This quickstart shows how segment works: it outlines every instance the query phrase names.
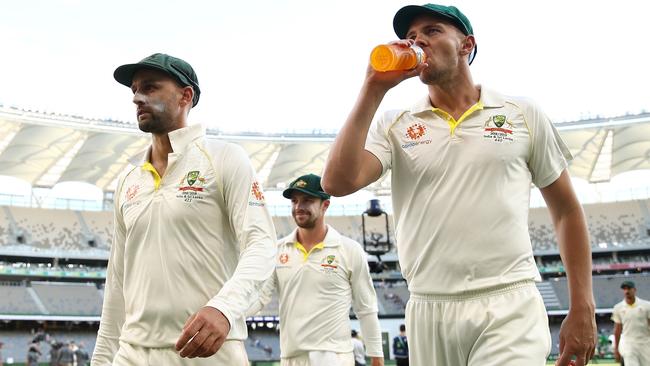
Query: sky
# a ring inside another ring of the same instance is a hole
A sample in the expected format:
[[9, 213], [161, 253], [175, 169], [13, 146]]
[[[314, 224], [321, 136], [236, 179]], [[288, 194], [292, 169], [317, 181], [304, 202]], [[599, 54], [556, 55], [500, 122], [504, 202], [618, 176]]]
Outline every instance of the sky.
[[[143, 1], [24, 0], [3, 2], [0, 6], [0, 31], [3, 51], [0, 60], [0, 103], [20, 108], [97, 118], [135, 122], [135, 111], [130, 90], [114, 81], [112, 74], [117, 65], [135, 62], [155, 52], [163, 52], [182, 58], [191, 63], [197, 73], [202, 92], [200, 102], [190, 114], [190, 121], [231, 132], [334, 131], [339, 130], [355, 100], [364, 76], [370, 52], [375, 45], [395, 40], [391, 21], [397, 9], [411, 2], [379, 0], [167, 1]], [[557, 122], [600, 116], [613, 116], [650, 110], [650, 99], [646, 90], [650, 82], [647, 16], [650, 12], [650, 2], [621, 0], [615, 4], [610, 1], [499, 1], [458, 0], [454, 2], [472, 21], [479, 52], [471, 68], [475, 82], [506, 94], [531, 97]], [[409, 79], [390, 91], [379, 110], [408, 107], [427, 92], [418, 79]]]

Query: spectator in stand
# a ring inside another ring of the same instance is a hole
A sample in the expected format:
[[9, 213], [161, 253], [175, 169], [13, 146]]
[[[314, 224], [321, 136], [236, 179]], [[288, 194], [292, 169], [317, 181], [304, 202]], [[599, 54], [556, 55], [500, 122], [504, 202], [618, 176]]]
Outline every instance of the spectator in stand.
[[2, 354], [2, 348], [4, 343], [2, 342], [0, 342], [0, 366], [3, 366], [4, 365], [3, 360], [4, 362], [4, 358]]
[[74, 366], [74, 352], [72, 348], [73, 344], [71, 343], [65, 343], [61, 348], [59, 363], [60, 366]]
[[62, 345], [54, 340], [52, 340], [50, 344], [51, 345], [50, 352], [50, 366], [59, 366], [60, 362], [61, 349]]
[[76, 362], [76, 366], [85, 366], [88, 364], [89, 360], [89, 355], [87, 351], [85, 350], [83, 342], [80, 342], [76, 351], [75, 352]]
[[394, 337], [393, 342], [393, 352], [396, 363], [397, 366], [409, 366], [408, 343], [405, 331], [407, 330], [404, 324], [400, 324], [400, 332], [398, 336]]
[[40, 347], [39, 343], [37, 342], [33, 342], [28, 345], [27, 361], [27, 366], [38, 366], [38, 358], [39, 360], [41, 354]]

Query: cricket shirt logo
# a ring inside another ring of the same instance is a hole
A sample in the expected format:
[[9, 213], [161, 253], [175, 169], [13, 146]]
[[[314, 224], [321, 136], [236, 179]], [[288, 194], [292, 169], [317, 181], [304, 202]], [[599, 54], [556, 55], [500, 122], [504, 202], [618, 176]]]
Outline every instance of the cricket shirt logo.
[[427, 128], [424, 124], [420, 123], [414, 123], [407, 128], [405, 133], [405, 137], [410, 141], [400, 146], [404, 149], [413, 147], [422, 144], [427, 144], [431, 143], [431, 139], [425, 140], [421, 140], [427, 133]]
[[334, 273], [337, 268], [339, 263], [338, 260], [335, 255], [327, 255], [321, 262], [320, 267], [321, 265], [321, 272], [326, 274], [330, 274]]
[[492, 142], [501, 143], [507, 142], [510, 143], [514, 141], [513, 130], [514, 126], [508, 119], [505, 115], [493, 115], [495, 116], [490, 116], [484, 125], [484, 133], [483, 137], [487, 140], [491, 140]]
[[422, 124], [421, 123], [417, 123], [412, 125], [407, 128], [406, 136], [410, 139], [412, 140], [416, 140], [420, 138], [425, 135], [426, 131], [426, 127]]
[[135, 199], [140, 189], [140, 185], [138, 184], [133, 184], [127, 188], [125, 195], [125, 201], [123, 205], [123, 209], [127, 209], [134, 205], [136, 206], [140, 204], [140, 201]]
[[254, 181], [251, 186], [250, 194], [249, 199], [249, 206], [265, 206], [265, 199], [263, 191], [261, 186], [258, 181]]
[[187, 178], [186, 179], [189, 186], [193, 186], [199, 176], [199, 171], [191, 171], [187, 174]]
[[197, 170], [193, 170], [188, 172], [182, 177], [180, 183], [179, 181], [178, 193], [176, 197], [182, 199], [186, 202], [191, 202], [197, 199], [199, 200], [204, 198], [207, 193], [205, 188], [206, 182], [205, 176], [201, 176], [201, 172]]
[[131, 200], [136, 196], [138, 192], [140, 187], [138, 184], [135, 184], [127, 188], [126, 195], [126, 200], [127, 202]]

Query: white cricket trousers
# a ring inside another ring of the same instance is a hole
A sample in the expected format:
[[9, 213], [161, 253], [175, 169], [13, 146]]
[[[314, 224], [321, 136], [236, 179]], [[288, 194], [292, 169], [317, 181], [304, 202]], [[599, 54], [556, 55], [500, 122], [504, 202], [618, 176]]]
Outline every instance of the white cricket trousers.
[[355, 366], [354, 356], [352, 352], [340, 353], [321, 351], [313, 351], [315, 352], [306, 353], [293, 357], [281, 359], [281, 366]]
[[207, 358], [181, 358], [178, 352], [173, 348], [146, 348], [133, 345], [120, 341], [120, 347], [113, 361], [113, 366], [220, 366], [249, 366], [247, 355], [243, 341], [237, 340], [227, 340], [215, 355]]
[[639, 343], [631, 342], [626, 342], [624, 347], [620, 347], [621, 357], [622, 355], [625, 365], [626, 366], [643, 366], [650, 365], [650, 342], [643, 342]]
[[523, 281], [484, 290], [468, 292], [456, 295], [447, 295], [411, 294], [406, 309], [407, 336], [409, 344], [410, 366], [523, 366], [544, 366], [551, 349], [551, 339], [546, 311], [540, 294], [533, 281]]

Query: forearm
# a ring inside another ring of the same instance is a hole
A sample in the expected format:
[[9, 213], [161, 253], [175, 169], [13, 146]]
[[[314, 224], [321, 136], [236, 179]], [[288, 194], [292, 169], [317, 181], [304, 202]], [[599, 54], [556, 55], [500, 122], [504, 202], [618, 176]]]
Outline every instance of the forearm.
[[366, 349], [366, 354], [371, 357], [383, 357], [381, 333], [380, 325], [378, 320], [377, 313], [370, 313], [358, 316], [362, 333], [364, 338]]
[[246, 312], [246, 317], [253, 316], [262, 310], [271, 300], [273, 294], [275, 290], [275, 278], [276, 276], [274, 272], [270, 278], [266, 280], [264, 284], [259, 291], [257, 296], [251, 296], [251, 304]]
[[618, 350], [621, 337], [622, 330], [620, 326], [615, 326], [614, 332], [614, 336], [615, 340], [614, 345], [615, 350]]
[[119, 348], [119, 339], [125, 319], [124, 301], [121, 287], [111, 285], [112, 281], [110, 277], [107, 280], [107, 286], [105, 290], [105, 296], [100, 324], [95, 347], [92, 357], [91, 365], [98, 366], [111, 365], [114, 357]]
[[213, 307], [221, 311], [228, 320], [231, 325], [235, 319], [243, 319], [247, 314], [251, 305], [250, 300], [253, 295], [256, 295], [260, 288], [272, 273], [274, 267], [275, 249], [273, 241], [270, 237], [251, 244], [242, 254], [234, 274], [224, 285], [217, 295], [210, 300], [206, 305]]
[[592, 286], [592, 271], [591, 250], [583, 212], [579, 205], [575, 205], [573, 208], [561, 217], [555, 223], [560, 252], [567, 275], [570, 299], [570, 309], [584, 309], [593, 311], [595, 307]]
[[[336, 196], [346, 195], [359, 189], [358, 175], [364, 168], [363, 154], [368, 132], [374, 116], [386, 92], [383, 90], [364, 83], [356, 102], [346, 121], [331, 147], [323, 173], [322, 184], [326, 191]], [[354, 171], [358, 174], [350, 174]]]

